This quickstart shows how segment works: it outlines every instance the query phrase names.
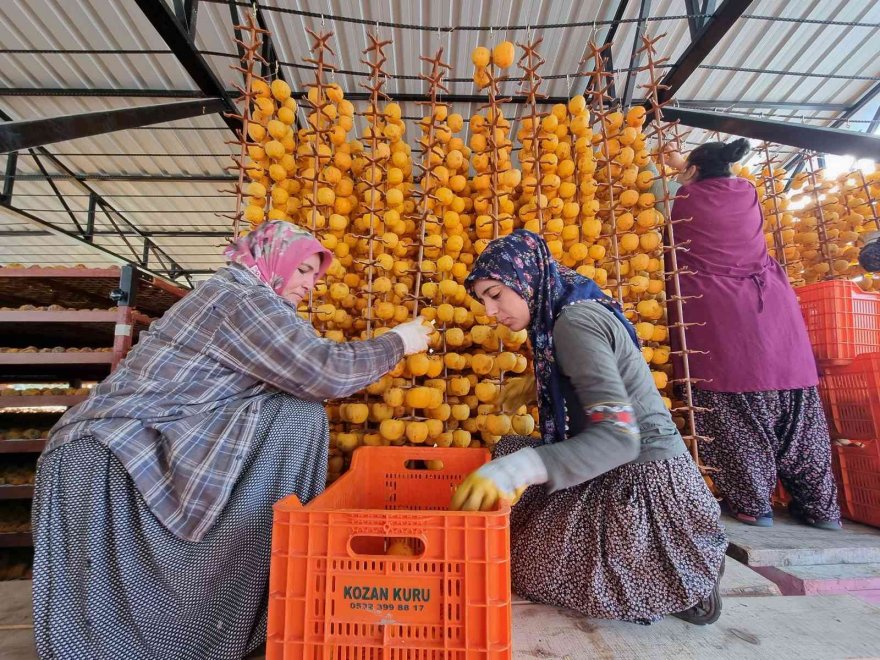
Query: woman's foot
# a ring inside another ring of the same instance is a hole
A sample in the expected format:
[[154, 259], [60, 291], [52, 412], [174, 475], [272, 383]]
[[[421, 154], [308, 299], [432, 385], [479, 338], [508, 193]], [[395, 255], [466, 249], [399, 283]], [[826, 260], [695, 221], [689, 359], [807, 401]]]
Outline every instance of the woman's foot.
[[807, 515], [802, 512], [799, 508], [793, 503], [789, 505], [789, 511], [790, 515], [800, 522], [807, 525], [820, 529], [831, 531], [838, 531], [842, 529], [842, 525], [840, 520], [834, 519], [818, 520]]
[[705, 598], [686, 610], [672, 615], [694, 625], [707, 625], [715, 623], [720, 617], [722, 609], [722, 600], [720, 592], [720, 583], [724, 573], [725, 563], [725, 558], [722, 558], [722, 562], [716, 582], [711, 593]]
[[741, 513], [735, 513], [734, 516], [738, 521], [748, 525], [760, 527], [773, 527], [773, 518], [772, 514], [766, 514], [762, 516], [753, 516]]
[[738, 512], [725, 500], [721, 504], [722, 511], [728, 513], [742, 523], [753, 526], [764, 527], [773, 527], [773, 515], [772, 511], [758, 516], [754, 516]]

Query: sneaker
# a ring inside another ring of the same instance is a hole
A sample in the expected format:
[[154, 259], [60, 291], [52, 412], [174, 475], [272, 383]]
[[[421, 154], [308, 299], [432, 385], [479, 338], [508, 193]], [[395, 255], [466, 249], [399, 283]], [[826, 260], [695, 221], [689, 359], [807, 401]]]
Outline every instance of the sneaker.
[[693, 606], [682, 612], [671, 614], [675, 617], [685, 621], [694, 625], [707, 625], [715, 623], [720, 617], [722, 609], [722, 600], [720, 592], [720, 585], [721, 579], [724, 573], [725, 564], [725, 560], [723, 557], [718, 577], [712, 591], [706, 598], [702, 599]]

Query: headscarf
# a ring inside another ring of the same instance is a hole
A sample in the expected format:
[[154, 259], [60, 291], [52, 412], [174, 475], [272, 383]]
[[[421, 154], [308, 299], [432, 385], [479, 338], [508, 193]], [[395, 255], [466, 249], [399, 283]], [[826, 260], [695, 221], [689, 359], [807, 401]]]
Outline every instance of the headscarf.
[[285, 221], [271, 221], [261, 224], [255, 229], [232, 243], [225, 249], [224, 254], [230, 262], [243, 266], [280, 295], [299, 266], [311, 255], [318, 253], [321, 257], [318, 280], [324, 275], [330, 266], [333, 254], [328, 250], [309, 232]]
[[544, 239], [531, 232], [520, 229], [507, 236], [492, 241], [478, 258], [464, 283], [473, 297], [475, 282], [482, 279], [496, 280], [511, 288], [527, 302], [531, 318], [528, 333], [532, 347], [543, 442], [550, 444], [567, 438], [568, 417], [562, 387], [562, 377], [555, 358], [552, 333], [555, 322], [564, 307], [580, 301], [592, 300], [601, 304], [623, 324], [635, 345], [639, 348], [639, 342], [634, 328], [614, 301], [603, 293], [594, 281], [558, 264], [552, 257]]

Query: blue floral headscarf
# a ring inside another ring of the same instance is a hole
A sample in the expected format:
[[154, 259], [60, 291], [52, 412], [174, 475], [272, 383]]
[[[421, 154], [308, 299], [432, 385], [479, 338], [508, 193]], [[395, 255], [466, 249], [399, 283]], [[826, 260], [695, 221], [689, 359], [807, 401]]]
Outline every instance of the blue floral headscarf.
[[592, 300], [599, 302], [621, 322], [638, 348], [639, 343], [635, 330], [614, 301], [603, 293], [594, 281], [558, 264], [552, 257], [544, 238], [520, 228], [508, 236], [491, 241], [475, 263], [465, 282], [470, 294], [474, 296], [473, 283], [482, 279], [496, 280], [511, 288], [527, 302], [531, 318], [528, 333], [533, 353], [543, 441], [549, 443], [565, 440], [567, 436], [568, 418], [562, 388], [562, 377], [555, 359], [552, 332], [556, 319], [565, 306], [581, 301]]

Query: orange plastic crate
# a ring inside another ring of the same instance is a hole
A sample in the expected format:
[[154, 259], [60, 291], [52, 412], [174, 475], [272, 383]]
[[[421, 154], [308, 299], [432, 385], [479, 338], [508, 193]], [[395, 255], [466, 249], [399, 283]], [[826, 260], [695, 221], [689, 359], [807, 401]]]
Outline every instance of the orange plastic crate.
[[820, 379], [820, 390], [829, 420], [832, 437], [853, 440], [871, 440], [880, 437], [880, 351], [859, 356], [846, 366], [826, 366]]
[[[350, 470], [319, 496], [303, 507], [294, 495], [275, 504], [270, 575], [267, 660], [462, 660], [511, 658], [511, 614], [509, 505], [492, 512], [465, 513], [448, 511], [452, 492], [465, 476], [489, 460], [489, 453], [482, 449], [365, 447], [355, 451]], [[401, 539], [415, 552], [415, 556], [389, 556], [384, 553], [390, 544]]]
[[880, 294], [862, 291], [855, 283], [847, 280], [833, 280], [804, 286], [795, 289], [806, 325], [811, 344], [817, 359], [824, 364], [844, 363], [861, 354], [880, 350]]
[[880, 528], [880, 440], [874, 440], [863, 445], [834, 445], [834, 466], [840, 492], [841, 512], [844, 518]]

